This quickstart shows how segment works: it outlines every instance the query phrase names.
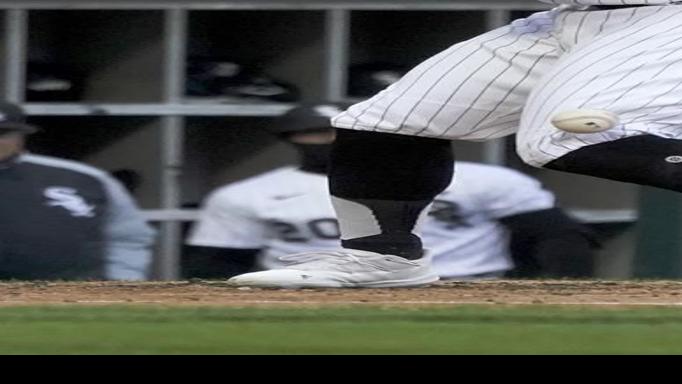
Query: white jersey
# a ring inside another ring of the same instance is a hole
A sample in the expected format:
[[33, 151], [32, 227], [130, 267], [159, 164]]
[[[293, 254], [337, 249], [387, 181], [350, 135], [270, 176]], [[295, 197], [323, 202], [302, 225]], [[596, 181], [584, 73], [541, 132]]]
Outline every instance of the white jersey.
[[[682, 114], [679, 107], [682, 100], [682, 5], [658, 0], [639, 1], [577, 0], [573, 1], [555, 0], [557, 4], [671, 4], [667, 6], [649, 6], [606, 9], [570, 6], [561, 6], [546, 12], [540, 12], [451, 47], [427, 60], [406, 74], [402, 79], [368, 100], [355, 105], [331, 120], [334, 126], [341, 128], [458, 140], [482, 141], [517, 133], [517, 150], [525, 162], [539, 167], [582, 147], [645, 134], [682, 140]], [[619, 125], [605, 132], [589, 134], [574, 134], [557, 129], [550, 121], [558, 113], [577, 109], [607, 110], [621, 117]]]
[[[338, 249], [340, 234], [334, 210], [330, 201], [326, 176], [304, 172], [287, 166], [222, 188], [212, 194], [205, 203], [199, 222], [195, 225], [188, 241], [190, 245], [229, 248], [265, 249], [261, 256], [261, 266], [266, 269], [280, 267], [279, 257], [289, 254], [313, 251]], [[508, 232], [498, 219], [526, 212], [547, 209], [554, 206], [554, 197], [536, 181], [518, 172], [506, 168], [462, 162], [457, 162], [454, 183], [437, 198], [422, 228], [421, 235], [432, 259], [435, 272], [446, 278], [463, 277], [507, 271], [513, 267], [509, 251]]]

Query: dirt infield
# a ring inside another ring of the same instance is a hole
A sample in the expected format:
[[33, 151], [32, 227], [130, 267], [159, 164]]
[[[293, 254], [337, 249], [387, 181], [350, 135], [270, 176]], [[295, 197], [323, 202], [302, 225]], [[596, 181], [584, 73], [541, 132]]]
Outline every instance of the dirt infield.
[[397, 306], [481, 304], [539, 304], [625, 306], [632, 305], [682, 306], [682, 282], [546, 281], [493, 281], [441, 283], [426, 288], [410, 289], [378, 289], [280, 290], [237, 288], [228, 287], [224, 283], [209, 281], [193, 281], [189, 282], [156, 282], [134, 283], [108, 282], [65, 283], [43, 282], [19, 283], [0, 283], [0, 306], [55, 304], [140, 304], [149, 303], [171, 305], [261, 306], [277, 305], [318, 306], [359, 304]]

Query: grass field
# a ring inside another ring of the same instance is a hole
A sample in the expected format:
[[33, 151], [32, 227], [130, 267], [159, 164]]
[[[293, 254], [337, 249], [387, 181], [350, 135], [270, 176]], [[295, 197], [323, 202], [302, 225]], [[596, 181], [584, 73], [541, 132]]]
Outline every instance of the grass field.
[[332, 308], [253, 308], [141, 306], [83, 306], [59, 305], [0, 308], [0, 354], [678, 354], [682, 353], [682, 308], [629, 308], [603, 309], [587, 307], [527, 306], [458, 306], [452, 307], [392, 308], [369, 306], [348, 306]]

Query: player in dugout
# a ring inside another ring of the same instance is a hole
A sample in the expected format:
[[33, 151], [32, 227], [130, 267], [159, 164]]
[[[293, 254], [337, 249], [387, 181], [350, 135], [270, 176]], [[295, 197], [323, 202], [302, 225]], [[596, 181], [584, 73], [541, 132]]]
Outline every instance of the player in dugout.
[[155, 231], [147, 224], [130, 196], [118, 182], [104, 171], [77, 162], [27, 153], [25, 149], [27, 135], [37, 132], [37, 128], [26, 123], [23, 111], [16, 105], [0, 102], [0, 280], [148, 280], [152, 256], [151, 248], [155, 239]]
[[[295, 108], [273, 122], [270, 130], [281, 139], [295, 147], [300, 157], [300, 165], [283, 167], [216, 189], [205, 201], [198, 221], [191, 230], [183, 262], [184, 276], [190, 278], [224, 278], [252, 271], [281, 268], [287, 264], [287, 255], [324, 250], [332, 252], [340, 246], [341, 233], [329, 195], [327, 173], [330, 150], [337, 131], [331, 126], [330, 117], [339, 114], [341, 105], [326, 103]], [[572, 219], [556, 206], [553, 194], [543, 188], [538, 181], [509, 168], [466, 162], [456, 162], [456, 180], [461, 183], [455, 188], [453, 183], [438, 196], [424, 219], [422, 234], [432, 268], [444, 280], [465, 280], [508, 277], [524, 278], [547, 277], [589, 277], [592, 273], [593, 254], [596, 243], [589, 229]]]

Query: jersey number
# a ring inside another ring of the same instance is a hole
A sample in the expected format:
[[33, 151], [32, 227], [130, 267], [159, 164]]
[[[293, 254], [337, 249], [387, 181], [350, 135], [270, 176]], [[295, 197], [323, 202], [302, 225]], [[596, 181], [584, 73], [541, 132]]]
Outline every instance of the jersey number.
[[453, 229], [464, 226], [470, 226], [461, 212], [461, 208], [455, 203], [449, 201], [439, 200], [435, 200], [431, 210], [428, 215], [440, 222], [444, 223], [447, 229]]
[[327, 240], [335, 240], [340, 238], [340, 231], [338, 223], [336, 219], [327, 218], [329, 219], [319, 219], [310, 221], [305, 224], [306, 230], [302, 230], [293, 224], [279, 221], [274, 221], [270, 223], [275, 233], [277, 233], [280, 239], [287, 242], [307, 242], [311, 240], [310, 236], [318, 239]]

